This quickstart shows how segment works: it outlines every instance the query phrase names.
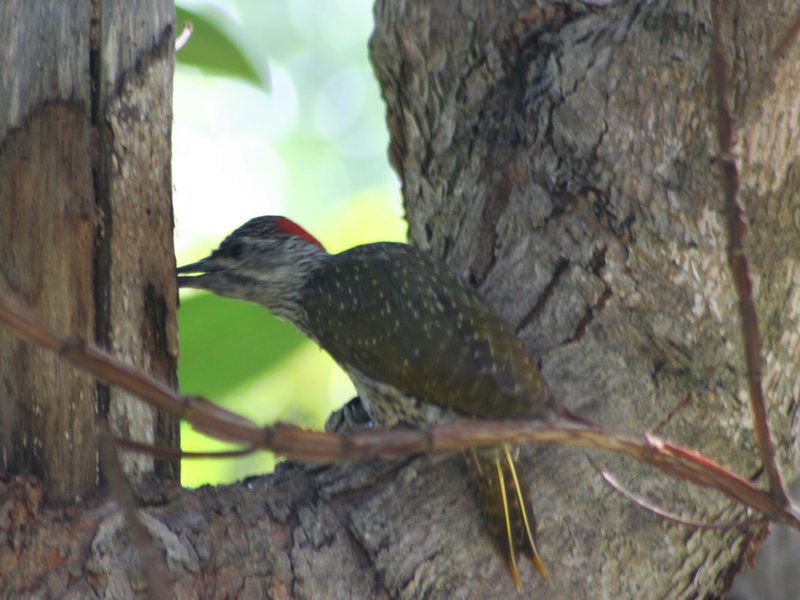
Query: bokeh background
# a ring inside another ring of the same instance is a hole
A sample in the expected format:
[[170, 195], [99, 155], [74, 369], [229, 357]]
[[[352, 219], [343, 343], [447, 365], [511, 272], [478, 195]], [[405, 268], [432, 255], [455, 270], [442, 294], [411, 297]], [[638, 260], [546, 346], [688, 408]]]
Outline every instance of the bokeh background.
[[[253, 216], [284, 214], [304, 225], [332, 252], [365, 242], [405, 239], [398, 183], [386, 160], [387, 136], [379, 90], [367, 59], [367, 43], [373, 23], [371, 0], [324, 2], [313, 0], [182, 0], [177, 3], [177, 34], [187, 18], [195, 28], [187, 44], [178, 51], [174, 88], [173, 169], [177, 264], [202, 259], [227, 234]], [[199, 394], [264, 424], [280, 420], [320, 428], [331, 411], [356, 395], [349, 381], [326, 354], [260, 307], [203, 293], [181, 292], [179, 380], [183, 394]], [[274, 468], [274, 456], [261, 452], [238, 460], [183, 460], [182, 483], [187, 486], [229, 482]], [[181, 433], [183, 450], [216, 450], [227, 446], [200, 434], [184, 423]]]

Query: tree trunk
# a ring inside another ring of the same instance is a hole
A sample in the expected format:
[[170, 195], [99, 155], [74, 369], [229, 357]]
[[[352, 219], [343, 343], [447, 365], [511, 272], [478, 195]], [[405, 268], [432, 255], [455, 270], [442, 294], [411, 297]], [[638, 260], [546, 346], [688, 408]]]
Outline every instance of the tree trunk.
[[[661, 430], [665, 436], [709, 455], [746, 477], [761, 477], [747, 400], [735, 295], [726, 265], [724, 217], [716, 165], [713, 102], [708, 69], [712, 29], [707, 4], [683, 2], [554, 3], [545, 8], [517, 10], [512, 3], [378, 1], [371, 54], [387, 105], [392, 161], [401, 176], [412, 241], [445, 259], [499, 309], [538, 358], [554, 396], [573, 411], [616, 429], [647, 432], [688, 393], [691, 399]], [[482, 525], [472, 488], [460, 461], [422, 456], [395, 463], [377, 461], [315, 468], [286, 463], [276, 474], [214, 489], [141, 488], [144, 519], [178, 596], [480, 598], [514, 597], [514, 588]], [[728, 2], [723, 27], [733, 74], [730, 100], [737, 116], [741, 194], [750, 224], [747, 242], [765, 348], [764, 382], [780, 466], [789, 479], [798, 474], [796, 407], [800, 389], [800, 267], [797, 129], [800, 112], [800, 61], [795, 47], [778, 64], [765, 59], [787, 28], [795, 2]], [[571, 449], [535, 447], [524, 451], [527, 479], [531, 482], [543, 552], [553, 578], [547, 583], [523, 568], [524, 597], [700, 597], [720, 595], [766, 528], [701, 530], [665, 523], [606, 489], [580, 452]], [[82, 505], [72, 518], [39, 507], [41, 488], [35, 480], [18, 476], [0, 488], [0, 589], [42, 595], [144, 595], [145, 579], [128, 565], [135, 554], [115, 506], [101, 497]], [[672, 509], [697, 518], [736, 518], [743, 512], [719, 496], [670, 480], [637, 463], [601, 454], [596, 458], [636, 489]]]
[[[8, 0], [0, 5], [0, 156], [0, 289], [17, 293], [53, 326], [106, 346], [130, 362], [172, 384], [176, 385], [176, 297], [172, 235], [170, 144], [174, 13], [168, 3], [98, 0], [33, 2]], [[177, 421], [97, 383], [49, 353], [30, 346], [0, 330], [0, 362], [3, 376], [0, 388], [0, 468], [9, 473], [30, 472], [43, 478], [45, 496], [52, 501], [71, 501], [91, 493], [98, 480], [96, 416], [107, 419], [114, 430], [141, 439], [177, 445]], [[154, 469], [152, 458], [136, 456], [127, 461], [127, 473], [138, 478]], [[163, 462], [158, 469], [162, 476], [178, 477], [178, 462]]]
[[[718, 459], [744, 476], [756, 478], [761, 470], [752, 435], [735, 294], [726, 265], [726, 239], [720, 180], [714, 160], [716, 119], [708, 70], [712, 30], [708, 2], [622, 2], [599, 8], [558, 5], [518, 12], [511, 3], [379, 3], [371, 51], [388, 109], [393, 164], [401, 174], [412, 241], [445, 259], [496, 305], [539, 359], [554, 396], [576, 413], [617, 429], [643, 433], [690, 393], [692, 401], [663, 428], [664, 435]], [[798, 117], [800, 78], [797, 47], [778, 65], [767, 58], [788, 27], [797, 3], [726, 2], [723, 29], [733, 73], [731, 101], [741, 129], [738, 150], [742, 180], [741, 199], [751, 224], [747, 243], [765, 346], [764, 382], [782, 469], [789, 477], [797, 475], [796, 411], [800, 385], [800, 246], [796, 243], [800, 225]], [[528, 475], [539, 511], [543, 551], [553, 566], [553, 582], [540, 588], [567, 597], [701, 596], [720, 593], [764, 529], [705, 531], [665, 525], [604, 489], [589, 464], [573, 449], [536, 449]], [[601, 456], [626, 482], [672, 508], [708, 520], [742, 513], [717, 496], [676, 484], [641, 465]], [[774, 68], [774, 81], [765, 80], [767, 68]]]

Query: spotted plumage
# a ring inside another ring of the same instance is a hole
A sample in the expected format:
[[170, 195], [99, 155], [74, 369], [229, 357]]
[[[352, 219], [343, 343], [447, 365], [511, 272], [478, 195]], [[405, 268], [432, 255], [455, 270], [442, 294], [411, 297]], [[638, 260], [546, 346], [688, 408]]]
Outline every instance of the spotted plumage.
[[447, 266], [408, 245], [392, 243], [363, 245], [336, 255], [328, 255], [320, 267], [315, 270], [301, 290], [301, 301], [306, 313], [301, 327], [350, 372], [381, 382], [425, 403], [442, 406], [467, 415], [506, 417], [531, 416], [541, 410], [545, 396], [544, 383], [532, 359], [508, 324], [497, 316], [478, 294], [463, 285]]
[[[276, 315], [291, 322], [331, 354], [350, 376], [371, 418], [379, 425], [418, 424], [461, 415], [505, 418], [537, 416], [546, 405], [546, 386], [533, 360], [509, 325], [471, 288], [467, 287], [445, 264], [409, 245], [394, 243], [381, 243], [359, 246], [338, 254], [329, 254], [313, 236], [284, 217], [258, 217], [233, 232], [208, 259], [181, 268], [179, 280], [180, 286], [206, 289], [222, 295], [260, 303]], [[515, 555], [521, 550], [530, 555], [539, 571], [545, 573], [534, 539], [535, 527], [528, 488], [515, 465], [513, 450], [504, 447], [472, 450], [468, 455], [489, 529], [506, 558], [514, 581], [519, 586]]]

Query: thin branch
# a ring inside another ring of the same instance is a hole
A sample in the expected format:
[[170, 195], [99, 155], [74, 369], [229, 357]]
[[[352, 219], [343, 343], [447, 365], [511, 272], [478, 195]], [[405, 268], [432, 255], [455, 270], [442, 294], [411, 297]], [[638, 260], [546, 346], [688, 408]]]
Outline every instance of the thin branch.
[[166, 459], [193, 459], [204, 458], [221, 459], [241, 457], [251, 454], [259, 450], [259, 448], [250, 446], [246, 448], [222, 451], [186, 451], [176, 448], [151, 444], [137, 441], [125, 437], [114, 436], [113, 439], [117, 446], [136, 452], [150, 455]]
[[656, 434], [669, 424], [674, 417], [690, 402], [692, 397], [691, 393], [686, 393], [678, 403], [677, 403], [659, 419], [655, 426], [650, 429], [650, 433]]
[[165, 573], [153, 550], [151, 540], [146, 527], [140, 519], [136, 505], [136, 500], [117, 457], [112, 437], [106, 423], [100, 430], [99, 451], [104, 473], [109, 484], [112, 496], [122, 512], [133, 543], [140, 558], [142, 574], [147, 581], [149, 594], [154, 600], [167, 600], [172, 597]]
[[796, 42], [800, 34], [800, 8], [792, 19], [784, 34], [763, 62], [763, 69], [756, 82], [749, 85], [748, 102], [742, 109], [744, 114], [739, 115], [740, 126], [742, 130], [748, 129], [759, 115], [764, 98], [774, 90], [775, 79], [778, 68], [786, 57], [787, 52]]
[[772, 519], [800, 529], [800, 519], [791, 506], [781, 503], [751, 483], [702, 456], [652, 435], [632, 436], [610, 431], [590, 424], [572, 423], [557, 425], [534, 421], [464, 420], [438, 424], [424, 430], [396, 429], [387, 430], [375, 429], [337, 434], [303, 429], [295, 426], [279, 424], [261, 429], [248, 420], [198, 397], [183, 398], [151, 377], [122, 363], [91, 344], [59, 334], [44, 324], [23, 305], [0, 294], [0, 322], [19, 335], [59, 353], [66, 359], [107, 383], [119, 386], [138, 395], [152, 405], [186, 419], [196, 428], [217, 438], [269, 450], [293, 459], [325, 462], [370, 457], [392, 458], [415, 453], [461, 451], [473, 446], [494, 446], [505, 442], [516, 443], [533, 442], [603, 450], [621, 453], [651, 465], [668, 474], [704, 487], [716, 489], [731, 498], [762, 513]]
[[651, 465], [668, 474], [703, 487], [715, 489], [736, 501], [752, 508], [775, 520], [800, 529], [800, 519], [791, 507], [779, 504], [766, 492], [705, 457], [655, 436], [630, 436], [598, 427], [578, 424], [544, 424], [536, 421], [461, 420], [434, 425], [424, 430], [399, 429], [383, 430], [378, 429], [336, 434], [307, 430], [283, 424], [265, 428], [268, 447], [277, 453], [302, 460], [326, 462], [336, 460], [370, 457], [394, 458], [408, 454], [426, 452], [461, 451], [473, 446], [492, 446], [504, 443], [536, 443], [571, 446], [620, 453]]
[[795, 43], [800, 33], [800, 9], [798, 9], [785, 33], [770, 54], [767, 63], [769, 67], [772, 67], [781, 61], [790, 47]]
[[189, 421], [197, 430], [224, 441], [240, 442], [249, 446], [261, 444], [263, 436], [262, 430], [251, 421], [243, 417], [216, 405], [201, 397], [182, 397], [165, 384], [138, 371], [133, 367], [118, 360], [94, 345], [87, 343], [76, 336], [66, 336], [47, 325], [27, 307], [9, 294], [0, 294], [0, 323], [16, 334], [39, 346], [55, 352], [69, 362], [108, 384], [117, 386], [138, 396], [157, 408]]
[[789, 502], [775, 458], [775, 450], [771, 437], [762, 386], [762, 341], [753, 296], [748, 263], [744, 248], [744, 240], [746, 229], [742, 208], [738, 201], [739, 179], [738, 169], [733, 152], [733, 119], [727, 100], [729, 74], [723, 47], [721, 24], [722, 0], [712, 0], [711, 4], [713, 24], [712, 74], [716, 97], [716, 125], [719, 148], [718, 159], [724, 196], [728, 242], [727, 251], [728, 262], [739, 303], [739, 311], [751, 411], [759, 454], [768, 477], [770, 492], [777, 501], [786, 507]]
[[561, 402], [555, 399], [550, 399], [549, 404], [549, 408], [557, 415], [566, 421], [591, 426], [595, 425], [595, 423], [589, 419], [576, 414], [570, 410]]
[[651, 513], [660, 518], [679, 524], [702, 529], [722, 529], [743, 527], [763, 523], [764, 518], [754, 519], [748, 518], [724, 521], [705, 521], [685, 518], [662, 508], [643, 496], [635, 493], [623, 486], [610, 471], [602, 469], [592, 457], [587, 454], [586, 458], [599, 476], [607, 485], [631, 503]]
[[191, 21], [184, 21], [183, 28], [180, 34], [175, 41], [175, 48], [176, 52], [181, 50], [188, 42], [193, 32], [193, 25]]

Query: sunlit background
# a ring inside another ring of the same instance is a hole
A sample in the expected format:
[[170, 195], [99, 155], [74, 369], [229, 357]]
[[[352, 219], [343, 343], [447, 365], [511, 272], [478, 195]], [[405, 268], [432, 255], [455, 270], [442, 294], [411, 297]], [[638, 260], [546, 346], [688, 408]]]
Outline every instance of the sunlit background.
[[[179, 52], [174, 85], [173, 168], [177, 260], [180, 264], [204, 257], [223, 237], [252, 216], [283, 213], [308, 228], [331, 252], [371, 241], [405, 239], [397, 181], [386, 160], [387, 137], [379, 91], [367, 59], [367, 43], [372, 27], [372, 0], [349, 0], [345, 2], [228, 0], [178, 1], [178, 34], [186, 17], [194, 24], [194, 34]], [[199, 394], [264, 424], [281, 420], [320, 428], [330, 412], [356, 394], [347, 378], [324, 353], [262, 308], [201, 293], [181, 293], [179, 378], [183, 394]], [[250, 474], [268, 472], [274, 465], [274, 458], [264, 452], [239, 460], [184, 460], [181, 480], [186, 486], [234, 481]], [[183, 450], [212, 450], [226, 447], [184, 425], [181, 431]]]

